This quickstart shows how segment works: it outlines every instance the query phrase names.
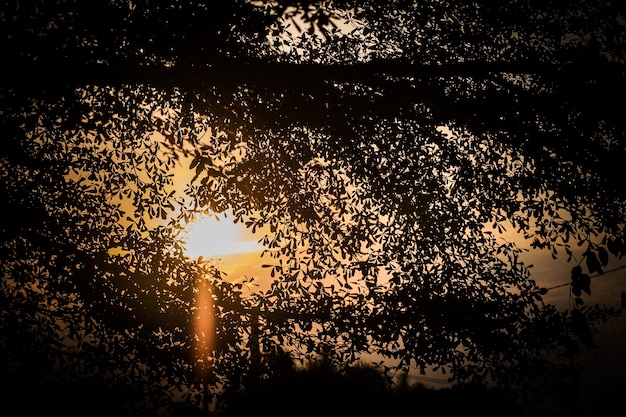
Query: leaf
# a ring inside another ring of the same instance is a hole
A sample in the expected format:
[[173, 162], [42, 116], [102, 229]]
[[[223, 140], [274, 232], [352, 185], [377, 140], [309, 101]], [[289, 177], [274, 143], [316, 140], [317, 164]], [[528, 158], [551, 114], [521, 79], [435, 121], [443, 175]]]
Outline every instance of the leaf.
[[189, 166], [189, 169], [193, 169], [199, 165], [200, 161], [200, 156], [198, 155], [196, 155], [191, 162]]
[[595, 253], [594, 251], [588, 250], [589, 251], [585, 252], [586, 258], [586, 264], [588, 269], [590, 273], [597, 272], [600, 274], [603, 274], [602, 266]]
[[579, 279], [578, 284], [581, 290], [585, 292], [586, 294], [591, 295], [591, 290], [590, 288], [591, 280], [590, 276], [586, 274], [582, 274]]
[[615, 256], [619, 256], [618, 255], [620, 251], [619, 246], [615, 238], [609, 238], [607, 242], [607, 248], [609, 252]]
[[608, 253], [606, 249], [602, 247], [598, 249], [598, 254], [600, 262], [601, 262], [602, 266], [607, 266], [608, 262]]

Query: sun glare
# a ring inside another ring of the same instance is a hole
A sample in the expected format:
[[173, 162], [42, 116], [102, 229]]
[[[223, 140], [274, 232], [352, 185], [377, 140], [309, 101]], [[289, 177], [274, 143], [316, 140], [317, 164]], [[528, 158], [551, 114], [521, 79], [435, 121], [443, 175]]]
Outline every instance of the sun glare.
[[194, 258], [201, 256], [205, 258], [220, 257], [218, 256], [259, 252], [263, 250], [262, 246], [251, 232], [242, 224], [237, 224], [233, 222], [231, 216], [217, 215], [199, 217], [196, 222], [190, 225], [187, 235], [185, 247], [187, 256]]
[[197, 314], [195, 318], [195, 331], [196, 367], [195, 371], [201, 376], [205, 376], [209, 368], [209, 356], [213, 347], [213, 336], [215, 332], [213, 317], [213, 302], [208, 288], [204, 285], [199, 285], [196, 295], [196, 300]]

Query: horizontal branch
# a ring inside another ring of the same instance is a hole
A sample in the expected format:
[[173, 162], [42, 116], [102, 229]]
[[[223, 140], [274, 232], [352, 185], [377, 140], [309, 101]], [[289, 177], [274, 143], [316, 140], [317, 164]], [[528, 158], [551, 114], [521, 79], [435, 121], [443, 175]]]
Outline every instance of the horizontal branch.
[[425, 65], [395, 60], [383, 60], [345, 64], [285, 63], [260, 61], [226, 60], [208, 67], [151, 66], [126, 64], [114, 65], [80, 64], [67, 59], [43, 63], [15, 63], [5, 67], [5, 73], [0, 82], [1, 87], [41, 89], [46, 88], [76, 87], [82, 85], [105, 84], [154, 84], [162, 86], [188, 86], [192, 84], [198, 87], [212, 84], [251, 85], [271, 87], [312, 85], [310, 83], [344, 82], [368, 84], [375, 80], [394, 78], [409, 78], [421, 80], [437, 77], [459, 76], [466, 77], [485, 77], [497, 73], [538, 74], [553, 75], [559, 71], [559, 66], [538, 62], [475, 62], [433, 65]]

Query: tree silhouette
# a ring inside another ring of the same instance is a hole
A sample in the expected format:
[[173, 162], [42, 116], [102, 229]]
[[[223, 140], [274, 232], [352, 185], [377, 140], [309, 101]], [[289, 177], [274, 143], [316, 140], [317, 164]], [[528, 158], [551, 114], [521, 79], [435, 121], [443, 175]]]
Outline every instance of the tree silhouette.
[[[2, 331], [4, 392], [24, 400], [33, 391], [59, 383], [101, 384], [127, 393], [119, 409], [168, 407], [173, 398], [213, 404], [218, 393], [236, 391], [274, 373], [271, 351], [288, 350], [290, 358], [305, 361], [322, 352], [341, 367], [356, 363], [365, 352], [393, 359], [391, 368], [443, 369], [456, 381], [516, 386], [548, 374], [546, 353], [593, 346], [594, 324], [618, 312], [582, 301], [591, 291], [590, 277], [626, 253], [624, 230], [626, 188], [620, 174], [626, 155], [621, 100], [624, 96], [624, 10], [620, 2], [511, 2], [496, 4], [443, 2], [259, 1], [170, 2], [149, 5], [146, 1], [93, 1], [83, 4], [61, 1], [7, 2], [0, 13], [5, 76], [1, 81], [3, 150], [2, 159]], [[245, 286], [227, 281], [211, 262], [186, 259], [180, 242], [181, 222], [200, 212], [226, 212], [253, 230], [268, 227], [265, 256], [274, 281], [267, 291], [249, 293]], [[575, 302], [567, 312], [541, 301], [545, 292], [520, 260], [522, 248], [498, 234], [506, 228], [516, 230], [536, 247], [573, 260], [571, 293]], [[172, 168], [188, 162], [196, 174], [181, 196], [171, 177]], [[205, 308], [215, 320], [212, 344], [198, 336], [197, 318]], [[215, 307], [196, 303], [207, 287]], [[30, 403], [14, 401], [16, 414]]]

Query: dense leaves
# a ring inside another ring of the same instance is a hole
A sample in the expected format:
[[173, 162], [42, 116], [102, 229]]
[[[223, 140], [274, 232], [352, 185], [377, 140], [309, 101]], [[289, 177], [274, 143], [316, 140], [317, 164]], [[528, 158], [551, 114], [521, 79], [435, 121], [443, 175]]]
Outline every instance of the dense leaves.
[[[624, 96], [624, 11], [619, 3], [568, 2], [399, 2], [235, 1], [158, 3], [114, 1], [88, 2], [58, 1], [5, 4], [0, 15], [3, 56], [9, 71], [0, 84], [3, 141], [1, 194], [5, 216], [0, 224], [2, 279], [2, 365], [11, 377], [1, 388], [18, 396], [36, 378], [42, 385], [88, 383], [126, 392], [120, 409], [169, 407], [174, 400], [218, 406], [223, 398], [275, 373], [276, 352], [286, 352], [289, 360], [307, 361], [319, 354], [343, 368], [368, 355], [386, 358], [385, 366], [402, 370], [443, 370], [453, 380], [514, 386], [546, 375], [547, 353], [593, 346], [593, 326], [616, 312], [583, 302], [592, 289], [591, 277], [625, 254], [626, 189], [620, 172], [626, 156], [624, 119], [613, 98]], [[184, 223], [199, 213], [229, 212], [252, 230], [261, 230], [266, 265], [275, 281], [259, 292], [226, 279], [210, 262], [185, 258], [180, 240]], [[536, 249], [573, 259], [571, 308], [563, 312], [541, 301], [546, 292], [534, 279], [517, 242], [505, 240], [504, 231], [515, 231]], [[172, 173], [191, 169], [192, 178], [179, 188]]]

